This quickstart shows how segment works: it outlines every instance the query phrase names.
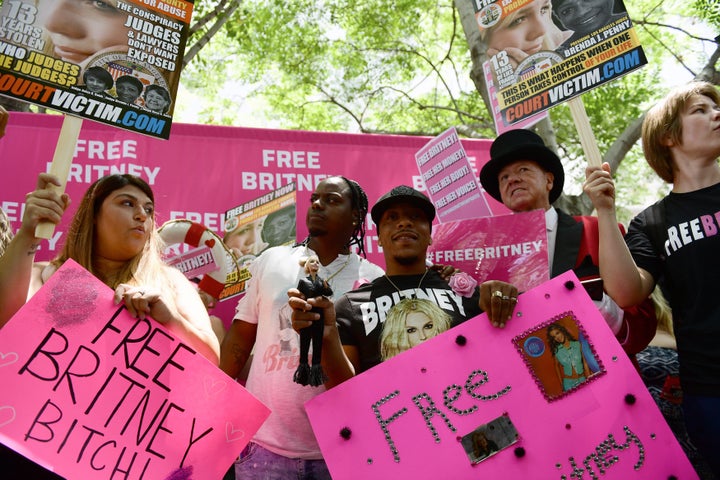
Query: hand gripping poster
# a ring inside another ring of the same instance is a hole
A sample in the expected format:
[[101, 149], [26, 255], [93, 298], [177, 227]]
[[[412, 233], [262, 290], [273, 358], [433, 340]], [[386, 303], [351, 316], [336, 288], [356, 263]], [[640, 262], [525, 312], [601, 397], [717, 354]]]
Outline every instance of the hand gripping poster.
[[642, 67], [647, 61], [622, 0], [595, 0], [591, 2], [580, 0], [468, 0], [473, 2], [480, 34], [488, 59], [483, 68], [489, 78], [489, 94], [493, 97], [495, 121], [499, 132], [511, 125], [517, 125], [537, 114], [577, 96], [591, 89]]
[[12, 0], [3, 2], [0, 14], [0, 94], [69, 114], [164, 139], [169, 138], [172, 116], [193, 3], [185, 0], [100, 0], [95, 1], [69, 0]]
[[185, 479], [220, 480], [269, 414], [269, 410], [246, 390], [161, 324], [149, 318], [139, 319], [132, 317], [123, 304], [114, 305], [113, 291], [73, 261], [69, 259], [0, 331], [0, 380], [3, 386], [0, 396], [0, 442], [68, 480], [95, 480], [123, 478], [127, 480], [176, 480]]

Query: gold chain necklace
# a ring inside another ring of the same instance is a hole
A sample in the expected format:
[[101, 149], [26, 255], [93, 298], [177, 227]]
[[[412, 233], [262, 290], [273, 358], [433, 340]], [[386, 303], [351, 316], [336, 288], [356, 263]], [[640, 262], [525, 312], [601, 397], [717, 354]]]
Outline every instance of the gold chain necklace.
[[[420, 289], [421, 285], [424, 280], [424, 279], [429, 271], [430, 270], [426, 268], [426, 269], [419, 282], [417, 287], [414, 290], [411, 298], [415, 298], [416, 296], [415, 291]], [[393, 282], [387, 274], [384, 274], [385, 277], [392, 286], [396, 289], [399, 294], [402, 292], [398, 286]]]

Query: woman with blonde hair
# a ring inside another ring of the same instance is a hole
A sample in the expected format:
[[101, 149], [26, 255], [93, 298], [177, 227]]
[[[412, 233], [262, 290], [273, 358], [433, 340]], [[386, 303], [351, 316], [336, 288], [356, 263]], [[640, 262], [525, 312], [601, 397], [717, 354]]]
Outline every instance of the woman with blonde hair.
[[503, 52], [514, 68], [529, 56], [542, 51], [554, 51], [572, 32], [562, 32], [552, 21], [552, 5], [550, 0], [532, 0], [522, 7], [501, 18], [497, 22], [485, 28], [480, 24], [481, 38], [487, 45], [487, 56], [490, 58]]
[[382, 361], [389, 359], [451, 328], [451, 319], [449, 315], [433, 302], [425, 299], [404, 299], [390, 309], [383, 327], [380, 340]]

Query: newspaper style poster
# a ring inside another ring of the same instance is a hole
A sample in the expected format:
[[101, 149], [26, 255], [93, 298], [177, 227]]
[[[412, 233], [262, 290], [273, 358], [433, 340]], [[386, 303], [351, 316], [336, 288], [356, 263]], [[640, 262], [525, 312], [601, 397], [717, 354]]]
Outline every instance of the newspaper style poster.
[[473, 0], [478, 27], [489, 59], [483, 67], [490, 72], [492, 90], [488, 92], [496, 106], [494, 114], [496, 125], [508, 126], [520, 124], [541, 112], [639, 68], [646, 64], [647, 60], [623, 3], [619, 0], [606, 0], [588, 9], [582, 0]]
[[232, 263], [224, 289], [218, 300], [222, 301], [243, 294], [246, 289], [246, 283], [250, 276], [247, 266], [266, 249], [277, 246], [294, 244], [296, 240], [296, 185], [291, 183], [226, 211], [224, 215], [224, 244], [233, 254]]
[[3, 2], [0, 13], [0, 94], [72, 115], [159, 138], [168, 139], [193, 4], [193, 0], [100, 0], [91, 2], [71, 0], [13, 0]]

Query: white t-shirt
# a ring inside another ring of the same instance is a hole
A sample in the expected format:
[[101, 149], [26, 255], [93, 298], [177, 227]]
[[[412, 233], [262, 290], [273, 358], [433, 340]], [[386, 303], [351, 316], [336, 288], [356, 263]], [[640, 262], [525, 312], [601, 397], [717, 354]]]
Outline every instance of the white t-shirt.
[[[293, 375], [299, 363], [299, 335], [292, 330], [287, 292], [291, 288], [296, 288], [299, 280], [307, 275], [299, 264], [300, 259], [315, 253], [305, 247], [280, 246], [266, 250], [249, 267], [252, 274], [245, 296], [239, 301], [234, 319], [258, 325], [252, 362], [245, 387], [273, 412], [252, 440], [272, 452], [289, 458], [318, 459], [322, 456], [304, 409], [304, 402], [325, 391], [324, 387], [301, 386], [293, 381]], [[352, 289], [360, 279], [370, 281], [384, 274], [382, 269], [355, 254], [341, 255], [328, 265], [321, 267], [318, 274], [327, 280], [333, 291], [333, 299]]]

